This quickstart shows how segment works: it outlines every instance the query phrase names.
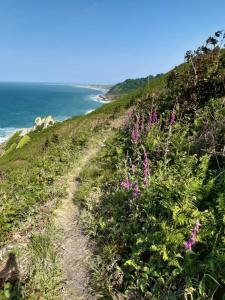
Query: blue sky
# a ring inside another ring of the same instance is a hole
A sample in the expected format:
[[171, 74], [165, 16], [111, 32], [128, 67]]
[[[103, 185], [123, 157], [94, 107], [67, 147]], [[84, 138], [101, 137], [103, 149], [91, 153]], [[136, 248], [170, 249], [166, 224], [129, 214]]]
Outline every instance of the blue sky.
[[0, 0], [0, 81], [72, 82], [81, 83], [114, 83], [129, 78], [134, 78], [167, 71], [183, 61], [185, 50], [193, 49], [203, 42], [209, 35], [217, 30], [225, 29], [225, 0], [219, 0], [122, 0]]

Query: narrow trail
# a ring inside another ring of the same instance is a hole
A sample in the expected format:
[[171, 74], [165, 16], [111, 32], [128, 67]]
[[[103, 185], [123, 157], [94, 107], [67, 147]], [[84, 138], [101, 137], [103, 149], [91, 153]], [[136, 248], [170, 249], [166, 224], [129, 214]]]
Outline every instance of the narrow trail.
[[63, 199], [61, 205], [55, 212], [54, 222], [63, 232], [64, 238], [61, 244], [60, 251], [62, 274], [62, 279], [64, 287], [62, 299], [68, 300], [89, 299], [95, 299], [86, 293], [86, 289], [89, 279], [89, 269], [91, 252], [88, 246], [88, 238], [83, 234], [79, 225], [79, 211], [73, 200], [75, 193], [79, 186], [78, 178], [81, 171], [96, 154], [100, 149], [100, 144], [85, 150], [76, 169], [68, 175], [68, 184], [67, 197]]

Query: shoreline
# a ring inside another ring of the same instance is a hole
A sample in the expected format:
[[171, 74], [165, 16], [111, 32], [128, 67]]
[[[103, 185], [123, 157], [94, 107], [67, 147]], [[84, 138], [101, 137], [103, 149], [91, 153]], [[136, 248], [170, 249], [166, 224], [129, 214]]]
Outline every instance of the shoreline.
[[[101, 91], [103, 92], [104, 89], [104, 94], [94, 95], [90, 95], [90, 97], [93, 97], [92, 100], [103, 104], [103, 105], [111, 102], [113, 100], [108, 99], [105, 95], [106, 94], [108, 90], [106, 89], [96, 87], [92, 86], [93, 87], [86, 85], [87, 86], [83, 85], [84, 86], [79, 85], [80, 86], [76, 85], [73, 86], [79, 87], [91, 89]], [[0, 156], [4, 148], [4, 146], [7, 142], [16, 132], [25, 130], [30, 128], [23, 127], [25, 128], [13, 128], [16, 130], [12, 130], [7, 136], [0, 136]], [[55, 120], [58, 122], [63, 122], [68, 119], [73, 117], [75, 115], [70, 115], [72, 116], [67, 116], [62, 120], [57, 119], [57, 116]], [[84, 116], [89, 114], [96, 110], [97, 108], [95, 109], [90, 109], [83, 113], [82, 115]], [[6, 130], [11, 128], [13, 127], [6, 127]], [[4, 129], [2, 128], [0, 128], [0, 129]]]
[[111, 85], [104, 85], [98, 84], [100, 85], [95, 84], [97, 85], [93, 84], [94, 85], [90, 84], [73, 84], [75, 85], [70, 85], [76, 87], [77, 87], [90, 89], [100, 91], [104, 93], [104, 94], [108, 92], [110, 88], [108, 87]]

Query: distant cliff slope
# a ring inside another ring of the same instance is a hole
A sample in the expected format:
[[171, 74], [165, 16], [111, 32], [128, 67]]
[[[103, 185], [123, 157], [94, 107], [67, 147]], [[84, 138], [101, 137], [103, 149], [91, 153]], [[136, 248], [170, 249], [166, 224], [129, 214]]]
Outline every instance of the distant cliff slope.
[[141, 88], [145, 86], [149, 83], [154, 79], [163, 75], [164, 74], [157, 74], [156, 76], [150, 75], [146, 77], [142, 78], [132, 79], [128, 79], [122, 82], [115, 85], [107, 92], [106, 97], [111, 100], [116, 99], [123, 95], [133, 91], [139, 88]]

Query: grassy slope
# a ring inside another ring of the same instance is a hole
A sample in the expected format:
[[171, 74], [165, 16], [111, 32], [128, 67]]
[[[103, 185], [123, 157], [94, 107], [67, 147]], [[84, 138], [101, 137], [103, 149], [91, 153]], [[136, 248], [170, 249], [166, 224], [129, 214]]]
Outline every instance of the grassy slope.
[[[76, 153], [80, 151], [95, 133], [101, 133], [103, 129], [109, 125], [109, 119], [125, 113], [128, 107], [137, 102], [141, 98], [148, 100], [148, 93], [160, 93], [166, 89], [165, 81], [169, 73], [151, 81], [151, 84], [125, 95], [118, 100], [105, 105], [99, 109], [87, 116], [73, 118], [62, 123], [57, 124], [43, 132], [30, 134], [31, 142], [23, 147], [0, 158], [0, 171], [6, 179], [0, 183], [1, 195], [4, 199], [3, 205], [5, 209], [1, 225], [1, 242], [4, 243], [5, 239], [9, 234], [30, 212], [33, 206], [42, 204], [50, 200], [53, 196], [50, 191], [53, 183], [70, 167], [71, 163], [76, 157]], [[132, 249], [133, 239], [129, 240], [130, 224], [126, 228], [127, 212], [130, 208], [126, 206], [128, 199], [126, 194], [114, 190], [121, 177], [121, 171], [117, 169], [123, 159], [124, 148], [129, 142], [124, 134], [118, 133], [117, 138], [110, 142], [100, 158], [93, 161], [89, 168], [85, 169], [83, 176], [84, 182], [78, 198], [88, 206], [88, 220], [86, 224], [88, 231], [92, 233], [100, 243], [100, 250], [99, 254], [103, 259], [98, 268], [97, 285], [101, 284], [100, 289], [105, 288], [103, 292], [110, 299], [110, 294], [120, 290], [124, 292], [124, 286], [120, 286], [120, 279], [114, 276], [125, 277], [125, 285], [133, 281], [129, 275], [139, 282], [138, 287], [143, 296], [148, 288], [143, 280], [152, 275], [155, 281], [158, 276], [150, 274], [149, 266], [142, 263], [139, 267], [137, 253], [123, 253], [128, 245], [123, 245], [124, 241], [121, 232], [116, 230], [120, 225], [127, 238], [127, 242]], [[169, 177], [171, 173], [165, 173], [162, 178], [153, 177], [156, 183], [155, 192], [160, 197], [161, 191], [157, 191], [158, 187], [165, 191], [174, 179]], [[186, 138], [182, 134], [187, 128], [178, 126], [178, 131], [174, 133], [173, 142], [178, 146], [183, 144]], [[160, 132], [156, 132], [159, 145], [163, 149], [167, 144], [168, 136]], [[106, 263], [107, 269], [111, 264], [115, 264], [114, 258], [120, 260], [116, 274], [113, 268], [107, 275], [104, 271]], [[97, 189], [101, 193], [97, 203], [92, 203], [90, 192]], [[195, 158], [188, 158], [190, 162], [178, 161], [179, 169], [175, 170], [178, 174], [183, 163], [193, 164], [192, 168], [198, 168], [195, 164]], [[139, 215], [137, 210], [137, 219], [128, 217], [131, 224], [137, 224], [137, 231], [133, 234], [139, 235]], [[151, 152], [151, 142], [155, 143], [154, 137], [149, 136], [144, 142], [147, 149]], [[160, 294], [162, 281], [155, 291], [155, 295], [165, 296], [165, 291]], [[142, 200], [147, 199], [155, 195], [150, 189]], [[153, 251], [158, 255], [163, 255], [161, 246]], [[191, 228], [190, 223], [185, 232], [187, 237]], [[144, 243], [141, 251], [145, 254], [145, 247], [150, 247]], [[180, 185], [186, 188], [188, 183], [181, 181]], [[130, 287], [135, 298], [136, 287]], [[191, 175], [184, 172], [183, 176], [184, 180]], [[163, 272], [172, 272], [167, 265]], [[181, 65], [175, 70], [182, 70], [186, 65]], [[163, 186], [165, 178], [169, 178], [168, 182]], [[164, 268], [163, 263], [156, 260], [156, 262]], [[17, 137], [13, 137], [9, 144], [14, 142]], [[193, 176], [193, 185], [196, 180], [201, 180]], [[143, 271], [143, 279], [140, 275], [138, 270]], [[190, 166], [186, 164], [187, 170], [191, 172]], [[166, 220], [161, 219], [162, 223], [166, 226]], [[58, 142], [53, 142], [56, 134]], [[181, 148], [182, 157], [186, 155]], [[46, 148], [46, 139], [50, 142]], [[163, 274], [160, 280], [165, 281]], [[146, 217], [140, 221], [145, 223]], [[112, 213], [114, 219], [109, 218]], [[154, 223], [155, 219], [148, 221]], [[168, 254], [164, 252], [165, 259]], [[177, 191], [175, 186], [173, 192]], [[176, 183], [181, 179], [177, 178]], [[110, 279], [110, 272], [113, 274]], [[157, 153], [152, 153], [153, 157]], [[24, 199], [20, 203], [20, 198]], [[202, 286], [206, 281], [202, 281]], [[162, 186], [159, 185], [162, 180]], [[101, 244], [103, 240], [105, 245]], [[169, 262], [173, 264], [178, 262]], [[136, 265], [138, 268], [135, 272]]]
[[[43, 154], [44, 145], [47, 139], [48, 139], [50, 142], [54, 135], [56, 135], [60, 141], [65, 140], [71, 139], [73, 137], [79, 139], [83, 137], [90, 128], [106, 123], [108, 118], [112, 118], [116, 115], [123, 112], [129, 104], [130, 100], [130, 95], [114, 102], [105, 105], [88, 115], [84, 116], [74, 117], [63, 122], [59, 123], [40, 132], [29, 133], [29, 135], [31, 138], [32, 142], [28, 143], [25, 147], [16, 150], [6, 155], [0, 156], [0, 171], [5, 171], [9, 170], [14, 167], [19, 168], [31, 163], [41, 155]], [[19, 141], [17, 132], [6, 144], [6, 150], [14, 143]]]
[[[224, 299], [225, 282], [223, 271], [225, 266], [223, 228], [224, 230], [224, 184], [225, 180], [223, 147], [225, 138], [224, 133], [225, 116], [224, 91], [217, 97], [206, 99], [204, 103], [196, 106], [190, 114], [185, 114], [181, 107], [175, 107], [176, 122], [173, 127], [168, 122], [172, 113], [170, 105], [165, 106], [165, 100], [174, 99], [176, 95], [169, 95], [165, 82], [169, 73], [154, 81], [142, 91], [136, 91], [133, 95], [136, 101], [130, 100], [137, 105], [135, 113], [128, 121], [129, 130], [136, 124], [136, 115], [144, 116], [146, 123], [152, 110], [151, 103], [154, 98], [158, 111], [158, 121], [148, 133], [141, 133], [141, 140], [136, 144], [131, 141], [130, 131], [121, 130], [114, 139], [108, 143], [101, 156], [92, 160], [89, 167], [82, 174], [82, 187], [74, 199], [83, 206], [83, 221], [87, 231], [97, 242], [96, 254], [97, 258], [92, 284], [102, 293], [102, 299], [215, 299]], [[143, 145], [149, 155], [151, 177], [148, 187], [143, 184]], [[197, 219], [203, 224], [197, 235], [197, 241], [194, 245], [192, 251], [186, 251], [184, 245], [197, 223]], [[132, 189], [128, 191], [120, 187], [120, 182], [128, 177], [132, 183]], [[188, 73], [189, 64], [182, 64], [173, 70], [179, 74]], [[132, 194], [135, 181], [139, 183], [140, 195], [137, 199]], [[136, 165], [135, 175], [130, 165], [131, 162]], [[213, 77], [211, 84], [216, 82], [217, 77]], [[145, 101], [137, 101], [140, 97]]]
[[[129, 105], [130, 99], [126, 98], [106, 105], [98, 110], [89, 115], [73, 118], [53, 126], [40, 132], [30, 133], [31, 141], [23, 147], [4, 155], [0, 159], [0, 171], [1, 175], [0, 188], [0, 197], [1, 201], [0, 206], [1, 213], [0, 230], [0, 245], [1, 247], [8, 243], [18, 243], [18, 241], [14, 241], [14, 234], [22, 236], [31, 230], [32, 236], [27, 248], [29, 260], [25, 277], [22, 282], [24, 288], [21, 288], [17, 285], [6, 284], [2, 291], [0, 283], [0, 295], [1, 299], [7, 299], [5, 294], [16, 295], [14, 299], [23, 299], [29, 296], [29, 299], [39, 299], [40, 294], [46, 299], [57, 299], [58, 291], [61, 287], [59, 276], [59, 271], [58, 258], [53, 247], [53, 241], [56, 237], [57, 233], [47, 226], [50, 222], [48, 213], [43, 213], [47, 208], [55, 205], [65, 193], [63, 176], [81, 160], [81, 155], [84, 149], [97, 138], [104, 136], [105, 129], [110, 128], [110, 124], [111, 120], [121, 116]], [[6, 143], [6, 148], [15, 143], [20, 141], [17, 133]], [[48, 273], [45, 269], [48, 264]], [[20, 239], [19, 244], [24, 240]]]
[[[68, 169], [75, 159], [91, 138], [109, 126], [110, 120], [122, 114], [130, 102], [130, 98], [128, 97], [106, 105], [89, 115], [76, 117], [70, 119], [39, 132], [29, 133], [31, 141], [20, 149], [15, 149], [9, 153], [0, 157], [0, 172], [1, 176], [0, 187], [0, 196], [2, 200], [0, 204], [0, 209], [3, 213], [1, 219], [0, 242], [4, 243], [5, 239], [10, 236], [10, 232], [24, 220], [29, 216], [34, 206], [45, 203], [54, 197], [53, 186], [58, 177], [62, 176], [66, 169]], [[14, 135], [7, 143], [7, 148], [16, 141], [18, 144], [18, 135]]]
[[[139, 98], [143, 96], [143, 90], [139, 89], [124, 96], [117, 100], [103, 106], [90, 114], [85, 116], [75, 117], [55, 125], [39, 132], [34, 132], [29, 134], [31, 141], [20, 149], [16, 149], [0, 157], [0, 172], [1, 176], [0, 187], [0, 196], [2, 200], [0, 204], [0, 208], [3, 212], [0, 223], [1, 227], [0, 234], [0, 243], [4, 244], [6, 239], [10, 238], [11, 233], [16, 226], [20, 226], [21, 222], [27, 218], [36, 206], [43, 204], [55, 197], [54, 183], [70, 166], [79, 153], [91, 137], [109, 125], [110, 120], [124, 114], [130, 105], [131, 105]], [[14, 144], [18, 144], [20, 138], [17, 132], [6, 144], [5, 148], [8, 149]], [[159, 88], [163, 83], [163, 76], [155, 79], [151, 83], [152, 89]], [[148, 86], [146, 93], [150, 90]]]

